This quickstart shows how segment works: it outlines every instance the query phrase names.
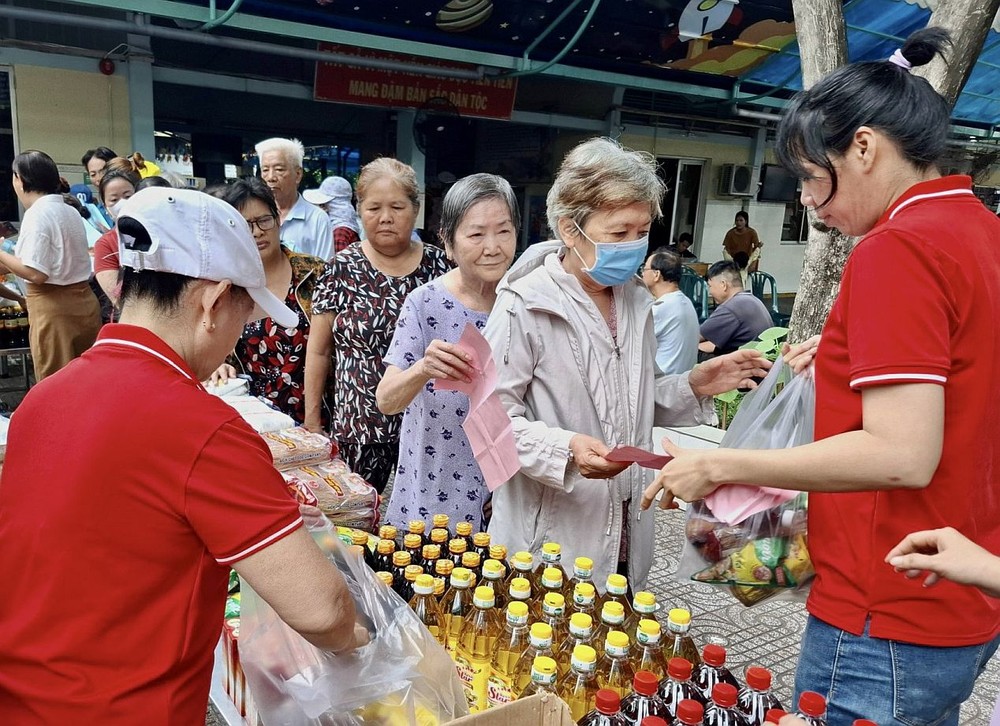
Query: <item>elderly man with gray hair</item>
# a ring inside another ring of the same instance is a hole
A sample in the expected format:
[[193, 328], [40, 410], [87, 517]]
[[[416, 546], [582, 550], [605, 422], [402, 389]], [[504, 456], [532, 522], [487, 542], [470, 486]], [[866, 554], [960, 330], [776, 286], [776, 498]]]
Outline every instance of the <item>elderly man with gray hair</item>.
[[259, 142], [255, 148], [259, 160], [261, 177], [271, 190], [275, 198], [280, 214], [280, 238], [282, 243], [294, 251], [328, 260], [332, 257], [332, 231], [329, 219], [324, 212], [304, 199], [298, 190], [303, 174], [304, 147], [299, 140], [275, 137]]

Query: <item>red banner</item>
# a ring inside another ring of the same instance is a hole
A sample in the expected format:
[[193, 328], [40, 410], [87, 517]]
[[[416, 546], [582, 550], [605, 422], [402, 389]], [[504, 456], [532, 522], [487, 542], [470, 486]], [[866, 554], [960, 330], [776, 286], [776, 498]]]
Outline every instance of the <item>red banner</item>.
[[[404, 108], [419, 108], [435, 97], [446, 98], [462, 115], [501, 119], [509, 119], [513, 110], [517, 84], [516, 79], [467, 80], [432, 76], [416, 73], [358, 67], [339, 62], [317, 62], [314, 90], [315, 100], [365, 105]], [[443, 61], [436, 61], [408, 55], [324, 43], [319, 45], [320, 50], [346, 55], [424, 65], [430, 68], [472, 69], [469, 65]]]

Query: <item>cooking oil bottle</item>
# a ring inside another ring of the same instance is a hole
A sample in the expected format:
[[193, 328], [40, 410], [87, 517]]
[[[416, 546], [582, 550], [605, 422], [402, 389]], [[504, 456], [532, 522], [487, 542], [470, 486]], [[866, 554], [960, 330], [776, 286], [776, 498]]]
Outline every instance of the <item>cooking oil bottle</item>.
[[447, 528], [438, 528], [436, 527], [431, 530], [429, 538], [431, 543], [437, 545], [441, 548], [442, 554], [446, 553], [450, 534]]
[[545, 656], [552, 658], [554, 654], [552, 647], [552, 629], [547, 623], [532, 623], [529, 633], [529, 643], [515, 667], [514, 678], [514, 688], [517, 693], [521, 693], [527, 686], [531, 679], [531, 668], [535, 658], [539, 656]]
[[407, 534], [417, 535], [421, 539], [417, 549], [422, 548], [423, 545], [427, 543], [425, 534], [426, 530], [426, 526], [424, 520], [410, 520], [408, 524]]
[[405, 584], [403, 590], [400, 594], [403, 599], [408, 602], [411, 600], [414, 594], [414, 584], [417, 577], [423, 573], [423, 568], [418, 565], [412, 565], [405, 566], [404, 573]]
[[[406, 587], [405, 572], [405, 568], [411, 564], [409, 553], [401, 551], [395, 551], [392, 556], [393, 589], [402, 597]], [[408, 597], [403, 600], [409, 601]]]
[[455, 538], [460, 538], [466, 540], [466, 550], [471, 550], [473, 546], [472, 535], [473, 529], [471, 523], [465, 521], [457, 522], [455, 526]]
[[459, 636], [465, 621], [473, 606], [471, 588], [472, 573], [463, 568], [454, 568], [450, 577], [450, 586], [446, 591], [442, 599], [442, 611], [446, 628], [446, 649], [454, 659], [456, 653]]
[[504, 611], [508, 600], [507, 594], [502, 581], [503, 568], [499, 561], [488, 559], [482, 563], [480, 585], [489, 587], [494, 590], [495, 607], [500, 611]]
[[403, 538], [403, 551], [410, 553], [411, 564], [419, 565], [423, 566], [422, 552], [423, 544], [423, 539], [421, 535], [409, 531]]
[[449, 531], [450, 521], [449, 515], [439, 513], [432, 516], [432, 529], [442, 529], [446, 532], [445, 539], [447, 539]]
[[523, 602], [513, 601], [508, 604], [506, 611], [506, 622], [491, 655], [490, 673], [487, 688], [487, 707], [493, 707], [503, 705], [514, 700], [517, 694], [514, 688], [514, 671], [521, 656], [528, 645], [529, 634], [528, 621], [528, 606]]
[[592, 646], [593, 624], [591, 616], [585, 613], [574, 613], [570, 618], [568, 627], [569, 631], [567, 637], [556, 647], [556, 659], [560, 677], [564, 677], [569, 671], [571, 664], [572, 654], [576, 646], [581, 645]]
[[456, 568], [461, 567], [462, 565], [462, 556], [467, 552], [467, 541], [463, 538], [457, 537], [450, 540], [448, 544], [448, 556], [453, 562]]
[[674, 608], [669, 611], [667, 623], [667, 637], [663, 644], [664, 656], [669, 664], [671, 658], [678, 657], [686, 659], [693, 667], [701, 664], [701, 658], [694, 640], [689, 634], [691, 623], [691, 616], [688, 610], [681, 608]]
[[491, 544], [489, 548], [489, 559], [493, 559], [500, 563], [504, 570], [503, 579], [505, 583], [508, 578], [510, 570], [507, 564], [507, 546], [500, 544]]
[[379, 527], [378, 535], [380, 540], [384, 539], [392, 541], [395, 546], [398, 535], [398, 531], [396, 527], [391, 525], [383, 525]]
[[354, 529], [350, 534], [352, 545], [363, 547], [363, 557], [365, 564], [374, 570], [375, 568], [374, 559], [374, 555], [368, 547], [368, 533]]
[[420, 574], [414, 582], [414, 595], [410, 602], [410, 606], [421, 621], [441, 644], [445, 645], [446, 638], [443, 623], [444, 619], [438, 602], [434, 594], [434, 588], [435, 584], [434, 577], [428, 574]]
[[626, 617], [631, 613], [631, 606], [628, 597], [629, 587], [627, 578], [619, 574], [611, 574], [607, 577], [604, 595], [598, 600], [597, 607], [599, 611], [607, 602], [617, 602], [621, 604]]
[[542, 600], [547, 593], [557, 593], [565, 598], [563, 571], [557, 567], [546, 567], [542, 572], [539, 582], [539, 593], [536, 597], [537, 600]]
[[572, 588], [581, 583], [587, 583], [593, 586], [593, 559], [582, 556], [575, 558], [573, 566], [573, 575], [569, 584]]
[[593, 617], [595, 616], [596, 590], [592, 583], [584, 582], [578, 582], [574, 587], [572, 597], [568, 611], [571, 615], [576, 612], [587, 613]]
[[441, 555], [441, 550], [439, 545], [431, 543], [424, 545], [421, 552], [422, 565], [426, 573], [435, 573], [435, 564]]
[[507, 590], [507, 603], [514, 601], [524, 602], [529, 609], [529, 614], [531, 607], [531, 591], [530, 581], [526, 578], [513, 578], [509, 583]]
[[479, 587], [474, 591], [472, 612], [466, 617], [459, 635], [455, 659], [459, 677], [463, 684], [471, 713], [476, 713], [485, 710], [487, 706], [487, 683], [490, 671], [491, 641], [495, 642], [498, 635], [497, 625], [493, 610], [493, 589], [486, 587]]
[[550, 592], [544, 595], [538, 614], [537, 621], [549, 624], [552, 629], [554, 646], [562, 642], [568, 636], [568, 625], [565, 612], [565, 600], [562, 594], [555, 592]]
[[571, 655], [570, 668], [567, 673], [561, 676], [557, 686], [557, 693], [569, 706], [574, 721], [579, 721], [594, 708], [595, 700], [598, 689], [596, 677], [596, 653], [590, 645], [581, 644], [574, 647]]
[[395, 542], [391, 539], [384, 538], [379, 540], [376, 546], [375, 566], [374, 568], [376, 572], [383, 571], [392, 572], [392, 557], [396, 549]]
[[547, 656], [536, 656], [531, 665], [529, 682], [520, 694], [519, 698], [525, 698], [542, 693], [556, 694], [556, 665], [554, 660]]
[[625, 610], [621, 603], [616, 601], [609, 601], [604, 604], [601, 610], [600, 618], [600, 622], [596, 627], [594, 633], [595, 648], [601, 653], [605, 639], [608, 633], [615, 630], [624, 632]]
[[561, 570], [561, 545], [554, 542], [547, 542], [543, 544], [540, 559], [536, 564], [533, 572], [535, 583], [540, 587], [545, 568], [553, 567]]
[[461, 566], [472, 571], [477, 583], [481, 578], [481, 562], [479, 554], [475, 552], [470, 552], [468, 551], [462, 554]]
[[652, 592], [644, 591], [640, 591], [635, 593], [632, 604], [632, 614], [627, 617], [624, 630], [635, 643], [636, 637], [636, 632], [639, 621], [643, 619], [656, 619], [655, 613], [658, 609], [656, 598]]
[[597, 669], [597, 679], [599, 688], [605, 688], [615, 691], [621, 699], [631, 692], [634, 676], [634, 669], [629, 658], [630, 652], [629, 638], [623, 631], [613, 630], [606, 635], [604, 646], [604, 654], [598, 662]]
[[472, 540], [473, 544], [471, 550], [479, 554], [481, 561], [484, 561], [490, 558], [490, 549], [491, 539], [489, 534], [484, 532], [478, 532], [472, 536]]
[[393, 585], [393, 577], [391, 572], [385, 571], [379, 571], [375, 573], [375, 574], [378, 579], [391, 589]]
[[666, 677], [667, 673], [667, 663], [660, 644], [661, 630], [659, 623], [654, 620], [644, 619], [639, 621], [635, 640], [638, 651], [634, 658], [637, 672], [642, 671], [650, 671], [656, 676], [658, 681]]
[[537, 591], [537, 587], [533, 581], [532, 574], [534, 566], [534, 559], [531, 553], [527, 551], [516, 552], [510, 562], [511, 566], [511, 571], [507, 580], [508, 584], [513, 578], [520, 577], [527, 579], [531, 585], [532, 593], [532, 597]]
[[450, 578], [455, 566], [450, 559], [442, 558], [435, 562], [435, 567], [434, 572], [436, 584], [435, 585], [435, 594], [441, 604], [445, 592], [450, 584]]

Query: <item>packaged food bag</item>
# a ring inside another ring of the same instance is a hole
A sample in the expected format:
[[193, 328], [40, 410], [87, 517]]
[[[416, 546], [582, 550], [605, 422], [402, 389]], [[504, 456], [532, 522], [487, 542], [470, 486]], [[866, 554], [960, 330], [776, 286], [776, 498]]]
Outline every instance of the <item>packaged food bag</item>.
[[341, 459], [335, 458], [327, 462], [303, 466], [282, 472], [290, 493], [299, 503], [317, 507], [335, 524], [370, 531], [376, 523], [379, 504], [379, 494], [362, 476], [352, 472]]
[[[730, 586], [732, 594], [746, 605], [754, 604], [783, 591], [803, 595], [814, 574], [808, 551], [807, 518], [808, 497], [805, 493], [736, 484], [720, 487], [716, 495], [691, 504], [687, 509], [684, 546], [677, 573], [680, 579]], [[813, 440], [816, 388], [810, 371], [794, 377], [779, 357], [760, 387], [747, 395], [719, 447], [754, 449], [786, 448], [809, 443]]]
[[325, 436], [311, 432], [302, 427], [293, 427], [274, 432], [261, 433], [261, 435], [271, 452], [275, 468], [282, 471], [306, 465], [322, 463], [329, 460], [336, 453], [333, 442]]
[[402, 599], [375, 577], [360, 557], [348, 551], [339, 538], [335, 527], [316, 508], [308, 508], [309, 514], [303, 517], [315, 540], [343, 574], [357, 608], [359, 621], [368, 629], [372, 641], [352, 653], [337, 655], [317, 649], [282, 621], [245, 581], [241, 582], [242, 596], [239, 653], [245, 676], [263, 722], [271, 726], [350, 726], [366, 724], [440, 724], [467, 714], [469, 709], [452, 659]]

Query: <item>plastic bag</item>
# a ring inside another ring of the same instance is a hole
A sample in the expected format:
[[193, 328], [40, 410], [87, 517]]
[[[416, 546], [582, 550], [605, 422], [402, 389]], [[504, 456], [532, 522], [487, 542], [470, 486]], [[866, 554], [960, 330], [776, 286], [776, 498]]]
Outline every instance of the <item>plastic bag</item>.
[[[774, 504], [747, 517], [716, 516], [705, 500], [692, 503], [686, 512], [685, 541], [677, 573], [680, 579], [730, 586], [732, 594], [746, 605], [754, 604], [783, 591], [804, 595], [814, 573], [807, 545], [807, 494], [728, 484], [738, 488], [719, 497], [730, 507], [737, 503], [740, 491], [747, 498]], [[812, 442], [815, 410], [815, 386], [811, 372], [794, 376], [779, 358], [759, 387], [747, 395], [720, 444], [720, 448], [771, 449], [797, 446]]]
[[333, 726], [363, 724], [439, 724], [467, 714], [469, 709], [453, 661], [402, 599], [382, 583], [358, 556], [348, 551], [341, 542], [334, 526], [315, 508], [305, 520], [316, 541], [343, 574], [356, 605], [359, 619], [371, 633], [371, 643], [349, 654], [337, 655], [317, 649], [284, 623], [245, 581], [241, 582], [242, 600], [239, 648], [241, 661], [258, 710], [267, 726]]

